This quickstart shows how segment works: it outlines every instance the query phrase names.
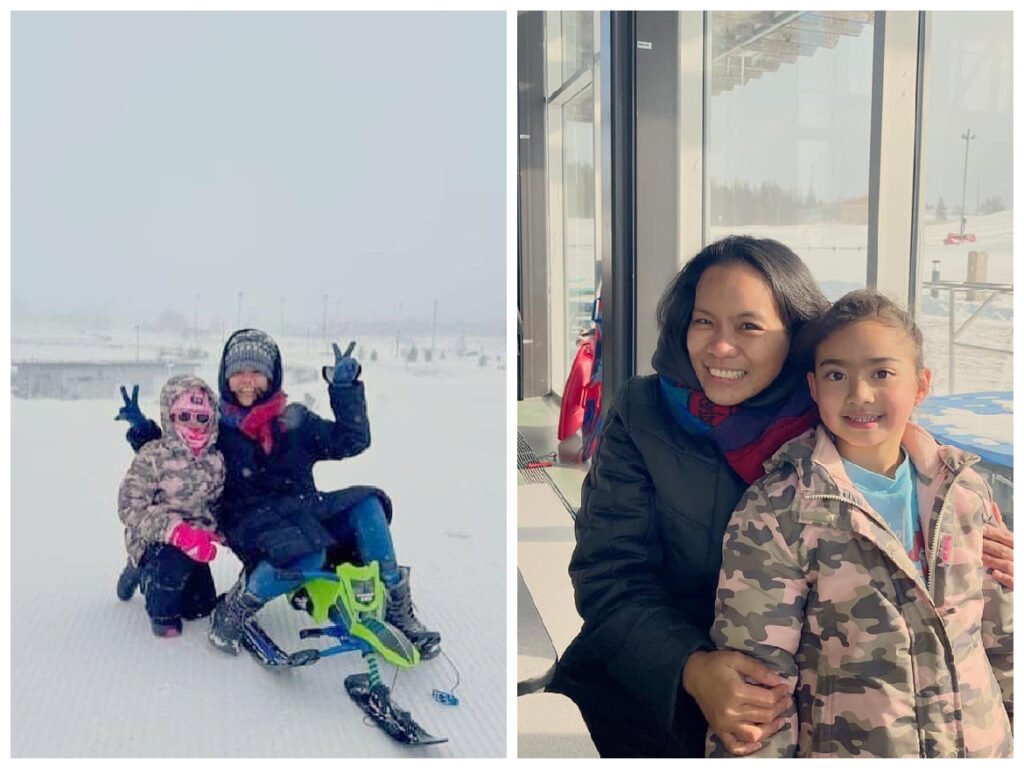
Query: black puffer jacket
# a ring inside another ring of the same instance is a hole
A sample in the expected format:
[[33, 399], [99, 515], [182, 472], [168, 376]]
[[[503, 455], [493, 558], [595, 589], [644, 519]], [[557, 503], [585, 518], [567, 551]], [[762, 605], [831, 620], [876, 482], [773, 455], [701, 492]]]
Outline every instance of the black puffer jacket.
[[[370, 446], [370, 433], [363, 382], [355, 381], [350, 387], [327, 386], [335, 421], [323, 419], [300, 404], [289, 404], [273, 426], [273, 448], [267, 455], [258, 443], [222, 418], [217, 443], [227, 465], [223, 496], [213, 512], [227, 544], [248, 569], [263, 558], [280, 567], [301, 556], [334, 546], [335, 540], [330, 531], [330, 521], [344, 517], [346, 510], [371, 495], [381, 499], [389, 523], [392, 515], [391, 502], [382, 490], [369, 486], [356, 486], [325, 495], [316, 490], [312, 469], [316, 461], [342, 459], [357, 455]], [[152, 420], [145, 425], [128, 431], [128, 439], [135, 450], [162, 433]], [[262, 402], [280, 390], [283, 379], [279, 355], [274, 363], [274, 374]], [[234, 403], [227, 385], [222, 354], [219, 379], [221, 398]]]
[[670, 732], [695, 757], [703, 754], [706, 724], [695, 701], [681, 690], [681, 675], [686, 659], [694, 650], [715, 648], [709, 640], [725, 527], [746, 486], [709, 440], [691, 436], [675, 425], [655, 375], [630, 379], [609, 411], [599, 447], [583, 486], [582, 506], [575, 523], [577, 543], [569, 569], [584, 627], [560, 660], [550, 689], [573, 697], [584, 713], [642, 708], [653, 731]]
[[[351, 388], [328, 387], [335, 421], [324, 420], [300, 404], [289, 404], [273, 428], [273, 447], [270, 454], [265, 454], [257, 441], [250, 439], [235, 428], [222, 423], [217, 444], [225, 459], [227, 472], [223, 496], [215, 511], [219, 530], [225, 535], [226, 543], [248, 568], [262, 558], [280, 566], [305, 554], [332, 547], [335, 540], [323, 523], [371, 495], [379, 496], [390, 522], [391, 502], [382, 490], [368, 486], [356, 486], [334, 493], [329, 505], [315, 487], [312, 469], [316, 461], [347, 458], [361, 453], [370, 443], [363, 384], [357, 381]], [[159, 436], [159, 428], [150, 421], [146, 429], [129, 431], [129, 440], [136, 449], [149, 439]]]

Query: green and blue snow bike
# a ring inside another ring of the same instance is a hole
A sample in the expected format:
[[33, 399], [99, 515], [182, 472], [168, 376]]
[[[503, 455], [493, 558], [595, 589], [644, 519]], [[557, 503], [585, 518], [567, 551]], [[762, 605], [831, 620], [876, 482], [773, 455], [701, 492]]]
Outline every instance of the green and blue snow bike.
[[[278, 578], [305, 582], [288, 596], [292, 606], [310, 614], [314, 620], [327, 626], [300, 630], [299, 638], [328, 637], [336, 639], [339, 645], [324, 649], [304, 649], [289, 653], [281, 650], [252, 616], [245, 622], [242, 644], [262, 665], [277, 668], [307, 666], [324, 657], [358, 651], [367, 662], [367, 672], [349, 675], [344, 682], [348, 696], [389, 736], [405, 745], [429, 745], [447, 742], [446, 738], [433, 736], [422, 728], [410, 714], [392, 701], [390, 688], [382, 681], [378, 658], [398, 668], [411, 668], [420, 662], [420, 652], [401, 631], [385, 621], [386, 595], [377, 560], [366, 565], [338, 564], [334, 571], [296, 572], [278, 571]], [[457, 703], [451, 694], [435, 690], [434, 698], [442, 703]]]

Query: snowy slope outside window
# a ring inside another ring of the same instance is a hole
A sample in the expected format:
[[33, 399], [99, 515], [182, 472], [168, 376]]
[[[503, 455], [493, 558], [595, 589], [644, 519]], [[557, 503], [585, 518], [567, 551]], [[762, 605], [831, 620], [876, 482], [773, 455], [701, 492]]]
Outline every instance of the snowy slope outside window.
[[[926, 364], [933, 369], [933, 390], [938, 394], [1012, 390], [1013, 245], [1012, 14], [993, 12], [930, 12], [926, 19], [927, 72], [924, 116], [919, 282], [994, 283], [1010, 290], [999, 293], [960, 290], [954, 293], [954, 345], [950, 345], [950, 290], [919, 288], [918, 319], [926, 336]], [[1010, 439], [1008, 423], [1004, 440]]]
[[872, 12], [757, 12], [709, 12], [711, 68], [706, 158], [709, 180], [708, 243], [735, 233], [775, 239], [790, 247], [805, 261], [829, 298], [834, 299], [850, 290], [864, 287], [867, 271], [867, 233], [873, 27]]

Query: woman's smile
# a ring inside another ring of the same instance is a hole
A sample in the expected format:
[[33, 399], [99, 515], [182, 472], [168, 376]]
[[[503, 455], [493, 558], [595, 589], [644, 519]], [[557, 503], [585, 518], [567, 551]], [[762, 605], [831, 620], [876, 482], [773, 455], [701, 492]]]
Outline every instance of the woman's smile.
[[726, 382], [731, 381], [737, 381], [743, 378], [747, 372], [741, 369], [730, 369], [706, 366], [711, 376], [717, 379], [721, 379]]
[[772, 383], [781, 371], [789, 349], [788, 332], [781, 318], [770, 288], [762, 275], [753, 268], [744, 264], [731, 263], [707, 267], [697, 284], [691, 320], [687, 332], [687, 349], [701, 389], [712, 402], [724, 406], [737, 405], [758, 394]]

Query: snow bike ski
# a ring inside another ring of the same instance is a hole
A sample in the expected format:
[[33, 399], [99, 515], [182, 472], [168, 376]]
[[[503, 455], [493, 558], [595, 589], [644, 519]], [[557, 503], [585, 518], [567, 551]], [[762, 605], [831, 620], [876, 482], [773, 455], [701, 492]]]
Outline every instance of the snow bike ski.
[[320, 652], [315, 649], [305, 649], [292, 653], [285, 652], [276, 644], [256, 621], [251, 617], [245, 622], [241, 642], [242, 646], [254, 656], [259, 662], [268, 667], [275, 668], [286, 668], [304, 666], [316, 662], [320, 657]]
[[327, 626], [300, 630], [300, 638], [333, 637], [339, 644], [324, 650], [304, 649], [291, 653], [283, 651], [251, 616], [244, 626], [242, 644], [259, 663], [271, 668], [291, 668], [310, 665], [327, 656], [359, 651], [367, 662], [368, 672], [348, 676], [344, 682], [347, 694], [382, 731], [402, 744], [420, 746], [445, 743], [447, 738], [433, 736], [419, 725], [408, 711], [400, 707], [392, 700], [390, 688], [381, 680], [377, 656], [396, 667], [412, 667], [420, 662], [420, 653], [402, 632], [384, 620], [386, 601], [385, 590], [379, 574], [379, 562], [373, 561], [364, 567], [342, 562], [333, 572], [278, 572], [278, 578], [305, 582], [289, 596], [292, 606], [308, 612], [316, 622], [330, 622]]
[[432, 736], [416, 723], [409, 712], [395, 705], [391, 699], [388, 687], [378, 680], [374, 682], [374, 671], [367, 674], [356, 674], [348, 676], [344, 682], [346, 690], [355, 703], [383, 730], [391, 737], [403, 743], [411, 745], [428, 745], [446, 743], [448, 738]]

